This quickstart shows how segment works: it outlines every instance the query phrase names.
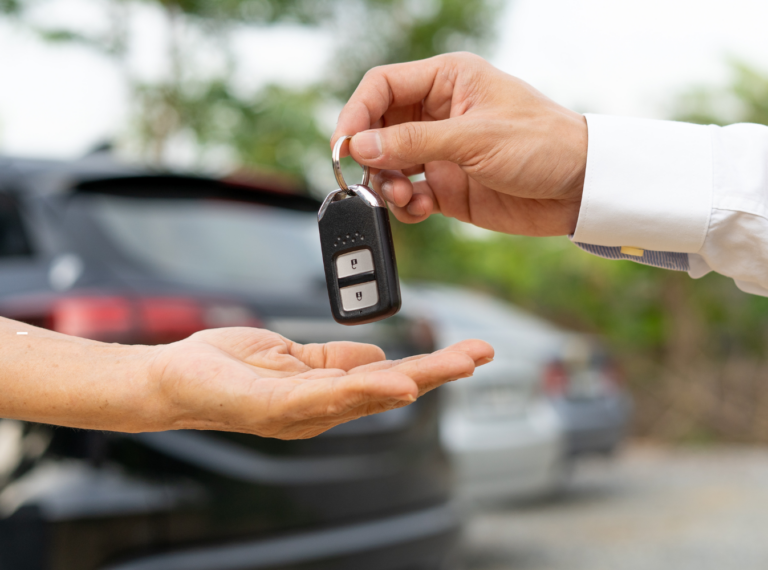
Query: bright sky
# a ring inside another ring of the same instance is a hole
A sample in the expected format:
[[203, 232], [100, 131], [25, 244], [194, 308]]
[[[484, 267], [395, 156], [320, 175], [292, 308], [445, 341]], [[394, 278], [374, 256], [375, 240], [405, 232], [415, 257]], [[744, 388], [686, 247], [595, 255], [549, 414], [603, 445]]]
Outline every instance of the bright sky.
[[633, 2], [612, 0], [515, 0], [507, 11], [500, 36], [501, 40], [493, 61], [501, 68], [526, 80], [555, 100], [578, 111], [663, 118], [678, 94], [697, 84], [724, 84], [728, 78], [727, 58], [739, 58], [768, 71], [768, 43], [765, 28], [768, 17], [768, 3], [759, 0], [646, 0]]
[[[622, 2], [614, 0], [516, 0], [510, 3], [500, 21], [499, 43], [491, 58], [496, 65], [530, 82], [555, 100], [576, 110], [663, 118], [675, 96], [694, 84], [723, 84], [727, 79], [726, 57], [738, 57], [768, 70], [768, 44], [764, 25], [768, 20], [768, 3], [758, 0], [645, 0], [641, 2]], [[121, 130], [128, 114], [126, 89], [120, 73], [110, 61], [81, 47], [43, 44], [5, 24], [0, 24], [0, 152], [18, 155], [75, 157]], [[329, 35], [293, 27], [280, 27], [242, 35], [237, 43], [248, 79], [254, 83], [278, 80], [297, 85], [317, 78], [329, 61], [333, 43]], [[141, 33], [142, 47], [133, 56], [130, 64], [150, 78], [162, 73], [156, 54], [163, 51], [164, 39], [162, 23], [150, 10], [139, 15], [134, 33]], [[90, 3], [85, 0], [61, 0], [63, 9], [46, 13], [46, 20], [86, 18]]]

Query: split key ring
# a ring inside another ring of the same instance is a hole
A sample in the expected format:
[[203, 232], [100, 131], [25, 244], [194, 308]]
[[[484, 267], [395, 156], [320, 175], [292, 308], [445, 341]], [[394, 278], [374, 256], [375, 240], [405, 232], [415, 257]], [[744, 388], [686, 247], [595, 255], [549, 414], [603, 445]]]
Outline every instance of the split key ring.
[[[341, 169], [340, 162], [340, 156], [342, 147], [345, 142], [352, 139], [352, 135], [345, 135], [338, 139], [334, 146], [332, 154], [332, 163], [335, 176], [340, 188], [341, 189], [348, 192], [350, 191], [349, 187], [344, 179]], [[370, 169], [367, 165], [362, 165], [363, 171], [363, 178], [361, 184], [363, 186], [368, 186], [370, 179]]]

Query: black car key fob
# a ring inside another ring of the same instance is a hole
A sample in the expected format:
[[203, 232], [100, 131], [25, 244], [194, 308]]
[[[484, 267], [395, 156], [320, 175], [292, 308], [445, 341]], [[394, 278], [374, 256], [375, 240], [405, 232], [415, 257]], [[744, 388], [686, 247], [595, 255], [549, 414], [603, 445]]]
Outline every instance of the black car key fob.
[[397, 313], [401, 305], [401, 296], [388, 210], [383, 199], [366, 185], [369, 177], [367, 166], [362, 184], [347, 186], [340, 171], [339, 158], [341, 146], [349, 137], [342, 137], [334, 147], [333, 162], [337, 179], [341, 187], [327, 196], [318, 213], [319, 231], [326, 281], [333, 318], [342, 325], [355, 325], [369, 323], [389, 317]]

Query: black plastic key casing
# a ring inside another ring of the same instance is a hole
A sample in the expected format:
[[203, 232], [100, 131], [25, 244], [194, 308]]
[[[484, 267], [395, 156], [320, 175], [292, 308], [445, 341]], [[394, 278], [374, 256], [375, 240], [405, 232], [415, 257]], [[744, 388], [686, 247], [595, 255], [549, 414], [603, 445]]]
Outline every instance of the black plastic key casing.
[[[401, 298], [397, 268], [387, 207], [374, 206], [357, 195], [329, 201], [319, 220], [319, 231], [327, 286], [332, 313], [335, 320], [343, 325], [355, 325], [369, 323], [389, 317], [397, 313], [401, 306]], [[379, 299], [375, 305], [350, 311], [344, 310], [340, 290], [345, 287], [352, 287], [375, 281]], [[339, 278], [336, 263], [339, 256], [360, 250], [370, 250], [373, 260], [373, 272]], [[352, 186], [352, 190], [360, 187]]]

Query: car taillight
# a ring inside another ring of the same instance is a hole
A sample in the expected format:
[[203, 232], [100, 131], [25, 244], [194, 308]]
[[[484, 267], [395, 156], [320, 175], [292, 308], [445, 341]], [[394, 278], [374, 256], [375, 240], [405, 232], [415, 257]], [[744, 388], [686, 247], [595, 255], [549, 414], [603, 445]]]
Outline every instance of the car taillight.
[[611, 388], [620, 388], [624, 386], [624, 375], [622, 370], [617, 363], [610, 361], [603, 365], [603, 374]]
[[54, 303], [49, 317], [48, 328], [65, 334], [93, 339], [129, 333], [133, 327], [133, 311], [128, 300], [120, 297], [104, 297], [82, 298], [76, 297], [62, 299]]
[[140, 326], [148, 336], [160, 342], [170, 342], [184, 338], [196, 332], [207, 328], [205, 320], [204, 307], [192, 300], [173, 298], [169, 299], [152, 298], [139, 300], [137, 305]]
[[548, 364], [544, 370], [543, 379], [543, 383], [544, 391], [549, 395], [557, 396], [562, 395], [567, 391], [569, 379], [568, 372], [562, 363], [556, 361]]
[[434, 325], [426, 319], [418, 318], [412, 322], [409, 331], [410, 340], [417, 352], [422, 353], [428, 353], [435, 351], [436, 342], [434, 330]]
[[52, 330], [75, 336], [104, 341], [153, 344], [169, 343], [182, 339], [200, 330], [226, 326], [242, 326], [261, 327], [261, 323], [246, 307], [229, 303], [206, 302], [191, 298], [177, 297], [152, 297], [130, 298], [114, 296], [63, 297], [53, 303], [45, 325]]

